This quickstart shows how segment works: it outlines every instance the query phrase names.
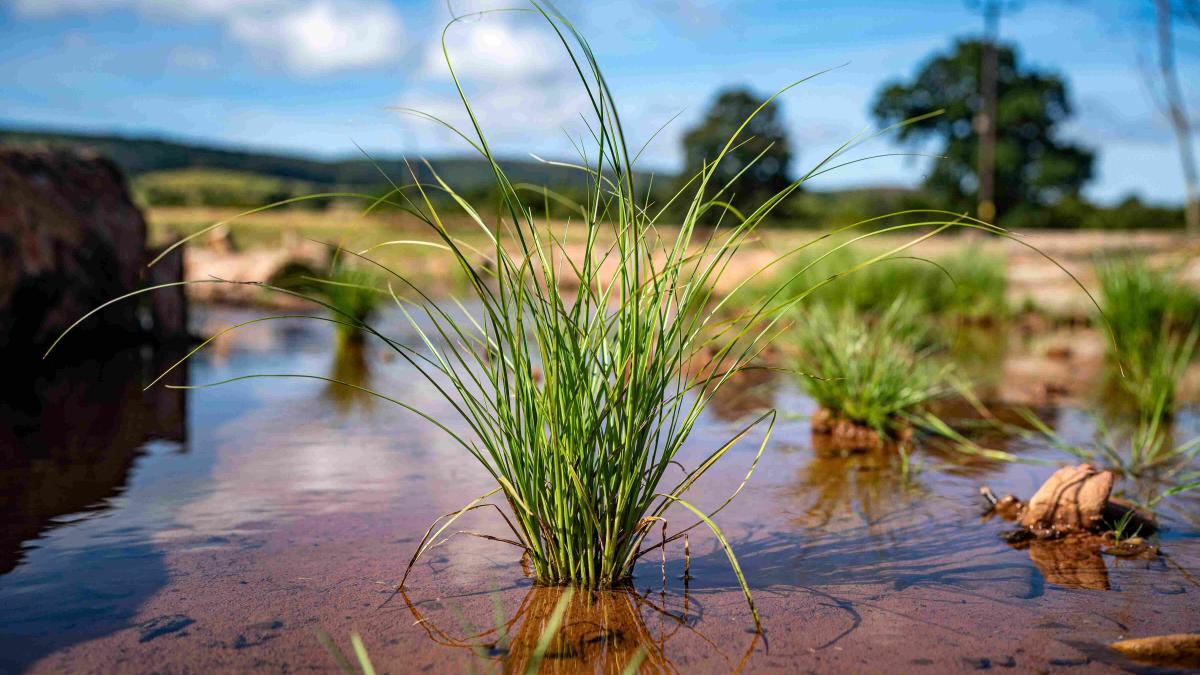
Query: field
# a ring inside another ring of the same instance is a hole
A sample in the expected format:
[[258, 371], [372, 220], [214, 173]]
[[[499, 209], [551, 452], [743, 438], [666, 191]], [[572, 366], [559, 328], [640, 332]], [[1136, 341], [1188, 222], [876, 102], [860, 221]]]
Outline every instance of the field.
[[[936, 258], [976, 252], [1004, 260], [1008, 277], [1007, 300], [1014, 309], [1035, 308], [1051, 318], [1085, 319], [1093, 309], [1085, 293], [1055, 263], [1060, 263], [1088, 288], [1095, 288], [1094, 262], [1110, 255], [1137, 254], [1166, 265], [1184, 263], [1183, 280], [1200, 287], [1200, 265], [1195, 260], [1198, 243], [1181, 233], [1148, 230], [1133, 232], [1077, 231], [1021, 231], [1021, 243], [975, 234], [934, 238], [908, 253]], [[276, 210], [235, 218], [228, 228], [237, 249], [248, 254], [270, 252], [273, 261], [281, 251], [294, 250], [297, 256], [309, 260], [314, 254], [311, 242], [340, 245], [356, 252], [386, 241], [414, 239], [433, 240], [427, 227], [408, 215], [362, 215], [359, 210], [343, 207], [328, 211]], [[776, 227], [759, 231], [756, 240], [746, 245], [715, 290], [725, 294], [773, 260], [779, 253], [804, 245], [820, 235], [820, 231]], [[215, 223], [234, 218], [241, 212], [237, 208], [157, 207], [146, 210], [152, 242], [164, 246]], [[370, 256], [427, 282], [438, 284], [451, 272], [451, 261], [427, 249], [399, 246], [379, 249]], [[475, 225], [461, 219], [447, 221], [455, 235], [478, 247], [487, 241]], [[901, 236], [884, 236], [871, 239], [858, 247], [865, 251], [882, 251], [901, 243]], [[206, 251], [204, 238], [192, 250], [206, 265], [222, 255]], [[551, 228], [570, 243], [572, 229], [557, 221]], [[921, 267], [921, 261], [907, 260], [893, 264]], [[247, 280], [265, 280], [269, 274], [242, 277]], [[768, 279], [781, 265], [761, 275]], [[202, 263], [193, 265], [199, 275]], [[956, 283], [947, 279], [948, 288]]]

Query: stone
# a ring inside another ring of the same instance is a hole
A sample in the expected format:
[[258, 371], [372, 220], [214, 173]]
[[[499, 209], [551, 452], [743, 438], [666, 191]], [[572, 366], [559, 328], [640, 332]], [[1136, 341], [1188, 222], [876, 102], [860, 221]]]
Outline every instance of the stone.
[[1061, 468], [1052, 475], [1029, 501], [1020, 518], [1020, 525], [1035, 530], [1054, 530], [1060, 532], [1080, 532], [1096, 530], [1102, 526], [1104, 513], [1114, 481], [1114, 474], [1110, 471], [1099, 471], [1087, 463], [1076, 466]]
[[[108, 301], [141, 287], [145, 283], [147, 227], [143, 216], [131, 200], [123, 177], [112, 162], [86, 152], [40, 147], [0, 146], [0, 281], [0, 351], [38, 352], [48, 346], [59, 334], [87, 312]], [[88, 345], [97, 346], [97, 335], [118, 335], [122, 344], [144, 331], [137, 301], [116, 302], [78, 328], [89, 335]], [[183, 326], [163, 326], [181, 334]]]

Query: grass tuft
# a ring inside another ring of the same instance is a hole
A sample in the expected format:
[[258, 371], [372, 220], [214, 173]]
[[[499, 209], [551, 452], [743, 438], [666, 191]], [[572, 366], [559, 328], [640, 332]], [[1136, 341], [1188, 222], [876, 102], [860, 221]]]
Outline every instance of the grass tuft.
[[1123, 376], [1119, 381], [1123, 389], [1131, 395], [1138, 409], [1144, 414], [1156, 410], [1168, 418], [1174, 411], [1178, 384], [1188, 366], [1194, 359], [1200, 334], [1200, 295], [1178, 280], [1171, 271], [1152, 267], [1139, 257], [1109, 260], [1096, 266], [1099, 283], [1100, 310], [1112, 329], [1113, 342], [1110, 346], [1110, 360], [1119, 365]]
[[806, 374], [801, 380], [802, 386], [818, 404], [835, 415], [875, 430], [885, 437], [893, 437], [908, 424], [907, 415], [917, 412], [929, 402], [949, 393], [949, 366], [938, 362], [930, 347], [924, 347], [925, 333], [911, 317], [910, 301], [903, 297], [896, 300], [877, 317], [867, 317], [848, 306], [835, 310], [820, 304], [796, 313], [795, 341], [798, 351], [795, 361], [796, 370]]
[[370, 321], [388, 299], [387, 291], [381, 288], [380, 273], [361, 265], [350, 264], [339, 260], [332, 265], [329, 274], [324, 278], [314, 278], [309, 280], [313, 285], [313, 294], [324, 299], [332, 308], [333, 315], [343, 317], [349, 321], [334, 323], [340, 342], [357, 341], [365, 336], [360, 326]]

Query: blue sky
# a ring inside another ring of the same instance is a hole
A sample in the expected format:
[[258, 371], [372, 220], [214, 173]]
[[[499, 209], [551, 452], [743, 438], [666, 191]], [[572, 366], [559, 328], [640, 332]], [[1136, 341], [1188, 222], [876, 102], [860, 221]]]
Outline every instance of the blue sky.
[[[451, 15], [521, 2], [345, 0], [0, 0], [0, 123], [141, 134], [334, 156], [355, 153], [355, 142], [374, 153], [439, 155], [464, 151], [451, 135], [390, 109], [407, 105], [458, 119], [459, 113], [440, 55], [440, 30]], [[674, 171], [680, 159], [678, 139], [720, 86], [745, 83], [765, 93], [821, 69], [847, 64], [789, 93], [782, 103], [800, 168], [870, 125], [869, 106], [878, 87], [888, 79], [911, 76], [923, 59], [958, 36], [978, 33], [981, 21], [962, 0], [747, 1], [743, 0], [563, 0], [557, 4], [589, 36], [618, 98], [630, 137], [644, 139], [676, 113], [683, 113], [652, 145], [643, 166]], [[1107, 202], [1133, 192], [1157, 201], [1181, 202], [1184, 188], [1173, 138], [1143, 79], [1138, 60], [1152, 60], [1149, 0], [1027, 0], [1002, 22], [1002, 36], [1017, 43], [1027, 61], [1065, 74], [1078, 112], [1064, 133], [1098, 150], [1097, 176], [1088, 195]], [[566, 133], [579, 133], [580, 91], [545, 26], [521, 14], [494, 14], [454, 26], [448, 37], [451, 54], [499, 149], [510, 155], [570, 156]], [[927, 166], [923, 160], [895, 158], [868, 162], [823, 176], [813, 187], [919, 183]], [[1200, 26], [1179, 28], [1180, 73], [1195, 116], [1200, 110]], [[862, 149], [866, 153], [896, 151], [896, 146], [881, 138]]]

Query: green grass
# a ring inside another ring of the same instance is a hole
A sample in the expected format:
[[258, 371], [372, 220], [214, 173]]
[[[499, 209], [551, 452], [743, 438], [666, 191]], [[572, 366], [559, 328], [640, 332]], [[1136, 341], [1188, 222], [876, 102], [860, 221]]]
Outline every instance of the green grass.
[[380, 270], [349, 253], [337, 249], [326, 273], [321, 274], [304, 265], [287, 266], [270, 281], [272, 285], [319, 299], [329, 310], [339, 345], [351, 341], [361, 341], [365, 335], [363, 326], [375, 317], [384, 303], [392, 301]]
[[189, 168], [149, 172], [135, 177], [131, 183], [131, 190], [138, 203], [151, 206], [218, 206], [248, 208], [257, 207], [315, 191], [312, 183], [241, 171], [218, 169]]
[[1099, 464], [1131, 479], [1159, 478], [1176, 474], [1200, 453], [1200, 436], [1180, 444], [1173, 444], [1163, 421], [1161, 400], [1157, 407], [1142, 411], [1137, 422], [1127, 434], [1114, 433], [1100, 417], [1095, 417], [1098, 429], [1095, 440], [1089, 444], [1072, 444], [1064, 439], [1032, 413], [1025, 411], [1024, 416], [1032, 431], [1022, 429], [1018, 432], [1029, 438], [1039, 438], [1048, 442], [1054, 447], [1081, 460]]
[[[710, 290], [762, 222], [810, 177], [836, 168], [860, 138], [842, 145], [778, 194], [751, 210], [737, 211], [727, 206], [727, 186], [714, 183], [715, 169], [741, 141], [748, 119], [717, 156], [667, 203], [652, 203], [638, 185], [633, 167], [642, 150], [628, 146], [613, 98], [589, 46], [566, 20], [534, 3], [532, 10], [561, 41], [590, 103], [589, 133], [580, 143], [575, 169], [588, 183], [582, 203], [513, 182], [493, 154], [481, 121], [463, 94], [469, 127], [454, 130], [493, 169], [501, 217], [484, 219], [479, 210], [436, 174], [426, 181], [398, 184], [385, 195], [338, 194], [339, 199], [363, 199], [371, 212], [389, 208], [403, 211], [423, 224], [430, 240], [396, 240], [392, 246], [421, 246], [449, 258], [468, 281], [469, 304], [433, 301], [400, 270], [378, 265], [380, 283], [419, 337], [417, 344], [394, 340], [328, 299], [266, 284], [273, 291], [311, 299], [333, 315], [313, 319], [353, 324], [391, 349], [443, 397], [459, 418], [447, 421], [383, 392], [371, 392], [441, 429], [495, 480], [496, 487], [435, 522], [416, 547], [400, 586], [423, 554], [450, 536], [459, 517], [474, 512], [498, 513], [508, 532], [484, 537], [519, 548], [539, 583], [601, 588], [628, 584], [640, 557], [706, 526], [726, 555], [759, 629], [758, 614], [736, 556], [714, 519], [743, 489], [761, 458], [776, 414], [769, 410], [717, 447], [684, 453], [701, 413], [726, 380], [753, 364], [764, 346], [777, 336], [783, 313], [807, 294], [774, 295], [727, 313], [728, 297], [711, 303]], [[1006, 236], [1004, 231], [950, 212], [897, 213], [836, 229], [830, 237], [859, 226], [871, 229], [861, 237], [915, 230], [912, 239], [841, 271], [861, 271], [953, 227], [972, 227]], [[737, 442], [762, 438], [743, 481], [727, 495], [705, 496], [696, 486]], [[531, 192], [574, 211], [569, 243], [525, 207]], [[471, 220], [487, 243], [473, 247], [445, 226], [449, 217]], [[665, 228], [661, 215], [683, 205], [683, 221]], [[324, 377], [313, 375], [248, 374], [204, 387], [257, 377]], [[650, 540], [670, 520], [670, 536]], [[373, 251], [360, 256], [363, 265], [372, 264]], [[704, 508], [692, 502], [693, 492], [704, 497]], [[175, 246], [205, 233], [208, 228], [196, 231]], [[701, 227], [716, 215], [719, 227]], [[437, 205], [454, 203], [453, 213]], [[805, 248], [781, 253], [780, 260]]]
[[1198, 339], [1200, 335], [1200, 316], [1188, 334], [1180, 335], [1165, 329], [1149, 341], [1142, 351], [1129, 357], [1126, 376], [1118, 381], [1130, 395], [1139, 410], [1155, 410], [1165, 417], [1172, 417], [1175, 411], [1179, 384], [1196, 355]]
[[331, 308], [333, 315], [348, 318], [349, 322], [336, 322], [335, 326], [339, 341], [361, 340], [365, 333], [361, 327], [373, 318], [387, 299], [387, 293], [381, 286], [380, 274], [375, 270], [358, 265], [335, 261], [327, 277], [312, 280], [316, 286], [314, 295], [323, 298]]
[[[819, 282], [836, 277], [832, 282], [812, 294], [809, 300], [838, 307], [848, 306], [860, 312], [879, 314], [886, 311], [900, 295], [908, 298], [908, 311], [915, 315], [947, 319], [964, 319], [976, 321], [1004, 320], [1009, 314], [1007, 299], [1007, 275], [1004, 257], [969, 249], [935, 259], [924, 259], [902, 254], [890, 257], [852, 274], [842, 274], [869, 254], [860, 247], [848, 246], [817, 251], [794, 257], [778, 275], [789, 280], [784, 288], [783, 297], [797, 297]], [[767, 292], [768, 283], [761, 283], [757, 293]]]
[[1182, 283], [1171, 269], [1151, 267], [1141, 256], [1105, 260], [1096, 265], [1100, 306], [1115, 335], [1117, 345], [1123, 353], [1135, 356], [1139, 351], [1147, 349], [1155, 336], [1165, 328], [1175, 330], [1181, 327], [1190, 328], [1190, 322], [1200, 314], [1200, 295]]
[[1170, 270], [1153, 268], [1139, 257], [1106, 261], [1097, 265], [1096, 270], [1099, 283], [1100, 308], [1112, 329], [1109, 357], [1121, 370], [1117, 381], [1131, 395], [1139, 411], [1159, 410], [1169, 417], [1174, 411], [1178, 383], [1195, 355], [1200, 324], [1200, 295], [1179, 281]]
[[1138, 525], [1132, 532], [1128, 530], [1136, 513], [1132, 510], [1128, 510], [1112, 524], [1113, 541], [1114, 545], [1120, 545], [1122, 541], [1136, 537], [1141, 533], [1142, 526]]
[[818, 404], [839, 416], [869, 427], [886, 436], [892, 436], [907, 423], [907, 415], [918, 411], [929, 402], [950, 392], [949, 366], [939, 362], [930, 347], [923, 347], [925, 333], [913, 320], [909, 300], [900, 297], [877, 317], [868, 317], [846, 306], [837, 311], [820, 304], [796, 313], [796, 325], [791, 334], [798, 350], [795, 366], [802, 374], [801, 385]]

